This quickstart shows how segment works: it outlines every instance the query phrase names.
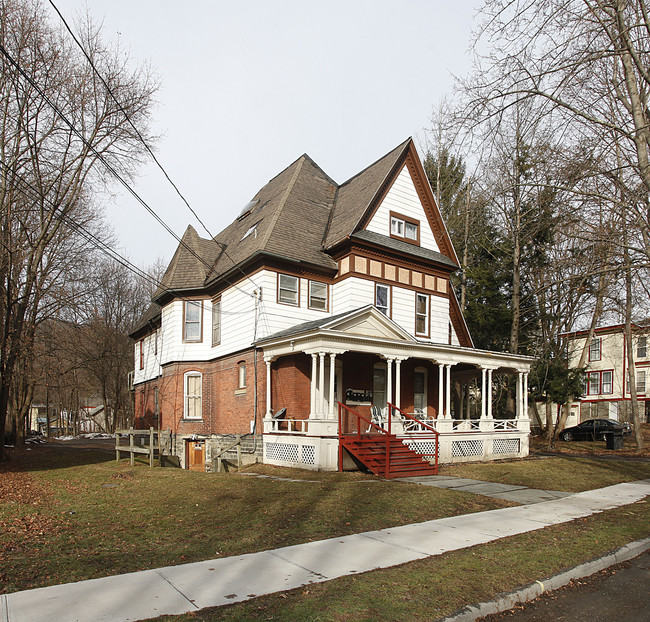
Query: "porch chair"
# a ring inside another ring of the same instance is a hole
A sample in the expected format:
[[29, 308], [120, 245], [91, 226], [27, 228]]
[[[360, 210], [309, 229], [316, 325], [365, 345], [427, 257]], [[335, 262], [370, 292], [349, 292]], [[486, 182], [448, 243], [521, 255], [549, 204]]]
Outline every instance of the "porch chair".
[[[371, 406], [371, 422], [377, 426], [382, 427], [382, 412], [380, 407], [376, 406]], [[372, 425], [369, 425], [366, 433], [370, 432], [372, 428]]]
[[[421, 427], [414, 421], [406, 418], [404, 425], [404, 431], [416, 431]], [[419, 421], [423, 421], [426, 417], [422, 409], [418, 408], [413, 408], [413, 417]]]

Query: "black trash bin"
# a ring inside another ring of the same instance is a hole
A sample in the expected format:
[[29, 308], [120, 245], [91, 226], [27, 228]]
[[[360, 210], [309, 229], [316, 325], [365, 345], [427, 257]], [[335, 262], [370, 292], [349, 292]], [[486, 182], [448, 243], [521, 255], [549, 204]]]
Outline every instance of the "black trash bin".
[[606, 443], [606, 448], [610, 450], [615, 450], [623, 448], [623, 430], [616, 430], [605, 433]]

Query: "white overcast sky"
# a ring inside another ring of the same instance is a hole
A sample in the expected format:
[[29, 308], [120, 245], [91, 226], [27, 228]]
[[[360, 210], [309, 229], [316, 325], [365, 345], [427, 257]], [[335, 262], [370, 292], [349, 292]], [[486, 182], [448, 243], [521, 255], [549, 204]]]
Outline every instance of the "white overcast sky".
[[[342, 183], [412, 135], [421, 141], [436, 103], [452, 93], [453, 75], [465, 75], [471, 67], [470, 37], [479, 0], [231, 0], [62, 0], [53, 0], [69, 24], [87, 9], [96, 22], [103, 22], [103, 38], [129, 50], [134, 63], [150, 63], [162, 83], [153, 114], [153, 131], [160, 136], [156, 155], [213, 235], [225, 227], [264, 184], [305, 152], [338, 183]], [[106, 202], [106, 216], [116, 233], [120, 251], [138, 265], [147, 267], [157, 258], [170, 259], [178, 243], [132, 198], [121, 193]], [[180, 236], [191, 223], [203, 237], [207, 235], [153, 164], [142, 168], [133, 188]]]

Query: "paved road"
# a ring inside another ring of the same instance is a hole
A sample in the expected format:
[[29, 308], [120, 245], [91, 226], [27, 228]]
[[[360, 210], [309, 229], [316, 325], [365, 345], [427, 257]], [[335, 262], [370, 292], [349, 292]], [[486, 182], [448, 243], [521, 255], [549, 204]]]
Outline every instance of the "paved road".
[[650, 618], [650, 550], [636, 558], [575, 582], [569, 586], [546, 594], [528, 604], [506, 612], [481, 618], [485, 622], [546, 622], [550, 620], [568, 622], [582, 621], [597, 622], [648, 622]]

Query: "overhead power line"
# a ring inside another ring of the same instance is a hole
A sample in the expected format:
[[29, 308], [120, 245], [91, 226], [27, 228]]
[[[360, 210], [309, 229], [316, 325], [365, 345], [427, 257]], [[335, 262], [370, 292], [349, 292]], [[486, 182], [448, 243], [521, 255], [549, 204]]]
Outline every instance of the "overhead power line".
[[49, 2], [58, 15], [67, 30], [84, 55], [92, 69], [104, 86], [107, 92], [124, 115], [129, 124], [155, 163], [200, 225], [201, 225], [213, 242], [218, 245], [224, 254], [242, 274], [246, 278], [257, 287], [257, 286], [243, 270], [239, 265], [227, 252], [226, 245], [216, 240], [214, 235], [210, 231], [171, 178], [152, 150], [147, 143], [145, 139], [130, 118], [127, 112], [121, 104], [95, 65], [92, 59], [76, 36], [60, 11], [53, 1], [49, 0]]

